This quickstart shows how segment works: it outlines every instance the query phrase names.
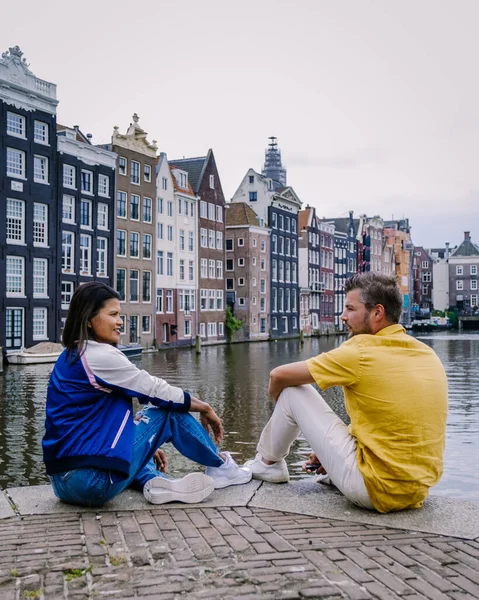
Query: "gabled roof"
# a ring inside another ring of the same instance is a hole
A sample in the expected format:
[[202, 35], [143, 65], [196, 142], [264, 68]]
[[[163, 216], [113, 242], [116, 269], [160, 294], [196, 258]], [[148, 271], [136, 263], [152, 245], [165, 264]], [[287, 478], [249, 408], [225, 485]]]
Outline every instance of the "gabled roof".
[[72, 127], [62, 125], [57, 122], [56, 127], [57, 134], [58, 133], [64, 132], [68, 130], [75, 133], [75, 137], [76, 141], [85, 143], [91, 145], [91, 143], [87, 136], [81, 132], [77, 125]]
[[[349, 217], [346, 217], [342, 218], [326, 218], [325, 221], [334, 223], [335, 227], [335, 230], [342, 233], [349, 234], [350, 219]], [[353, 227], [354, 225], [354, 219], [353, 221]], [[356, 231], [355, 229], [354, 232]]]
[[479, 247], [470, 240], [469, 232], [465, 232], [465, 238], [455, 251], [450, 256], [458, 257], [475, 256], [479, 256]]
[[207, 156], [192, 158], [177, 159], [169, 161], [170, 167], [174, 166], [188, 172], [188, 178], [192, 188], [195, 193], [198, 193], [201, 183], [204, 171], [206, 167], [211, 151], [209, 151]]
[[259, 220], [257, 215], [253, 209], [246, 203], [242, 202], [227, 203], [225, 209], [225, 226], [259, 226]]
[[[187, 187], [185, 188], [180, 187], [176, 178], [173, 173], [174, 170], [180, 168], [177, 166], [175, 166], [170, 163], [168, 164], [172, 177], [173, 184], [175, 192], [180, 192], [184, 194], [188, 194], [192, 196], [194, 196], [195, 195], [189, 180], [189, 175], [188, 173]], [[185, 170], [186, 172], [186, 169], [182, 169]]]
[[311, 207], [307, 207], [307, 208], [299, 211], [298, 214], [298, 231], [300, 232], [308, 227], [309, 223], [310, 215], [313, 210]]

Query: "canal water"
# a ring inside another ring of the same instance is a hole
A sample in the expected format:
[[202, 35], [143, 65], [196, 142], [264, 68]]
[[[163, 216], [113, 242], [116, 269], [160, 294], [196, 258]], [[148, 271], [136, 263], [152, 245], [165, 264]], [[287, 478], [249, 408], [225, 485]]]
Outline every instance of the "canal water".
[[[222, 418], [226, 434], [221, 448], [231, 451], [239, 463], [254, 456], [256, 442], [273, 409], [267, 398], [268, 372], [277, 365], [304, 359], [339, 345], [344, 338], [332, 337], [306, 339], [303, 346], [296, 340], [203, 347], [200, 356], [189, 350], [170, 350], [133, 359], [138, 366], [187, 390], [210, 403]], [[444, 476], [431, 493], [439, 495], [479, 501], [479, 479], [476, 475], [479, 453], [479, 333], [448, 333], [442, 334], [424, 334], [416, 336], [434, 349], [445, 366], [449, 381], [449, 410]], [[34, 365], [22, 367], [9, 365], [0, 376], [0, 487], [35, 485], [48, 482], [42, 462], [41, 443], [44, 427], [45, 394], [52, 365]], [[294, 445], [288, 460], [292, 477], [309, 477], [302, 473], [300, 466], [310, 452], [305, 440], [299, 439]], [[166, 445], [170, 465], [169, 473], [175, 477], [200, 467], [179, 456], [173, 448]], [[326, 400], [341, 417], [348, 421], [343, 405], [341, 388], [334, 388], [324, 393]]]

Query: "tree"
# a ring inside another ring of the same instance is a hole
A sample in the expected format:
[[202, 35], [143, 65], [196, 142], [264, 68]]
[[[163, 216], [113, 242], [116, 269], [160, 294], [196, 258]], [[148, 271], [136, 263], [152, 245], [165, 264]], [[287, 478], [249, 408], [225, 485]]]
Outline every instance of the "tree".
[[225, 324], [227, 343], [231, 343], [234, 332], [238, 330], [243, 326], [243, 322], [240, 320], [235, 318], [232, 311], [231, 307], [228, 306], [226, 309], [226, 320]]

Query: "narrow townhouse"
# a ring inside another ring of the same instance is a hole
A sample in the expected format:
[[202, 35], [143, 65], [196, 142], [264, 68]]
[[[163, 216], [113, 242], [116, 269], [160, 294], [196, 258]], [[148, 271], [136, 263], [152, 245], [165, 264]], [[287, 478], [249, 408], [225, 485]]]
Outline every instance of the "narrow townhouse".
[[60, 313], [63, 327], [74, 290], [79, 285], [88, 281], [101, 281], [114, 286], [114, 227], [116, 154], [91, 144], [91, 136], [84, 135], [77, 126], [69, 127], [57, 124], [58, 172], [58, 205], [61, 209], [60, 226], [57, 230], [58, 240], [57, 244], [61, 251], [58, 255], [57, 270], [60, 275], [61, 296]]
[[213, 151], [210, 149], [207, 155], [203, 157], [181, 159], [169, 161], [173, 173], [182, 173], [187, 175], [187, 183], [191, 188], [191, 192], [198, 198], [197, 225], [197, 259], [199, 298], [197, 305], [197, 329], [196, 333], [204, 343], [225, 342], [225, 324], [226, 312], [224, 271], [225, 249], [224, 243], [225, 229], [224, 217], [225, 205], [225, 200]]
[[411, 321], [413, 297], [413, 268], [414, 246], [411, 238], [409, 221], [407, 218], [402, 220], [388, 221], [384, 221], [384, 236], [388, 238], [388, 243], [393, 246], [394, 252], [395, 272], [400, 290], [403, 297], [403, 309], [401, 317], [401, 323], [408, 325]]
[[422, 246], [414, 246], [414, 256], [415, 268], [417, 272], [417, 277], [415, 283], [415, 292], [414, 305], [415, 311], [420, 315], [429, 317], [433, 308], [433, 303], [432, 299], [434, 282], [433, 277], [433, 266], [434, 262], [432, 258]]
[[265, 153], [265, 162], [261, 175], [253, 169], [249, 169], [232, 198], [231, 203], [245, 202], [258, 214], [260, 226], [266, 225], [271, 229], [270, 252], [270, 268], [271, 272], [270, 285], [270, 337], [274, 339], [299, 335], [299, 295], [298, 272], [298, 214], [302, 204], [292, 187], [286, 185], [286, 169], [282, 166], [281, 155], [275, 138], [273, 136]]
[[320, 332], [328, 334], [334, 332], [334, 249], [334, 224], [323, 221], [320, 221], [319, 226], [320, 242], [320, 269], [321, 287], [323, 291], [320, 294]]
[[269, 231], [266, 226], [260, 225], [259, 218], [253, 210], [245, 203], [228, 203], [225, 210], [226, 236], [225, 240], [226, 252], [225, 262], [226, 296], [227, 303], [232, 309], [234, 316], [243, 322], [242, 328], [234, 333], [233, 341], [252, 341], [267, 340], [269, 336], [268, 328], [269, 324], [268, 316], [270, 311], [269, 300], [270, 271], [269, 260]]
[[432, 277], [433, 281], [432, 297], [433, 307], [434, 310], [445, 311], [450, 307], [449, 298], [449, 267], [448, 262], [450, 254], [457, 248], [450, 248], [450, 243], [446, 242], [443, 248], [428, 248], [427, 252], [433, 262], [433, 273]]
[[32, 72], [19, 47], [15, 46], [2, 54], [0, 64], [0, 201], [3, 210], [0, 220], [0, 292], [2, 299], [0, 306], [0, 345], [7, 354], [43, 341], [60, 341], [60, 322], [58, 315], [59, 296], [57, 279], [58, 227], [57, 186], [56, 85], [36, 77]]
[[298, 243], [299, 247], [299, 276], [301, 319], [301, 328], [305, 335], [318, 334], [320, 330], [320, 300], [325, 288], [321, 280], [320, 267], [320, 224], [314, 207], [307, 206], [306, 209], [300, 211], [298, 215], [299, 231]]
[[103, 147], [117, 154], [116, 210], [115, 286], [121, 297], [123, 326], [122, 333], [122, 343], [139, 343], [146, 348], [152, 346], [155, 339], [155, 307], [153, 290], [155, 262], [155, 242], [156, 236], [154, 214], [155, 216], [156, 182], [155, 173], [157, 146], [155, 139], [150, 143], [147, 138], [147, 133], [139, 126], [139, 116], [135, 113], [125, 134], [119, 133], [119, 128], [115, 125], [110, 144]]
[[365, 272], [369, 271], [381, 273], [382, 269], [383, 231], [384, 227], [383, 219], [380, 216], [368, 217], [364, 214], [359, 217], [357, 221], [358, 253], [358, 272]]
[[478, 288], [479, 250], [479, 246], [473, 242], [469, 231], [465, 231], [463, 240], [455, 250], [450, 255], [448, 259], [449, 271], [449, 309], [455, 309], [466, 314], [477, 311], [479, 306], [478, 301]]

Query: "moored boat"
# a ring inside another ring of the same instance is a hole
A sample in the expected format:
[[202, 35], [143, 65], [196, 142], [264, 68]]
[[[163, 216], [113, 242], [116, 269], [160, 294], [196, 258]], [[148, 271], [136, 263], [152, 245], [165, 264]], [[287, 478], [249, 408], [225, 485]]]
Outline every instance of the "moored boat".
[[134, 357], [139, 356], [143, 353], [143, 348], [141, 344], [133, 343], [128, 344], [117, 344], [117, 348], [121, 351], [128, 357]]
[[51, 342], [42, 342], [29, 348], [15, 352], [7, 353], [6, 357], [9, 364], [24, 365], [32, 364], [55, 363], [63, 350], [62, 344]]

